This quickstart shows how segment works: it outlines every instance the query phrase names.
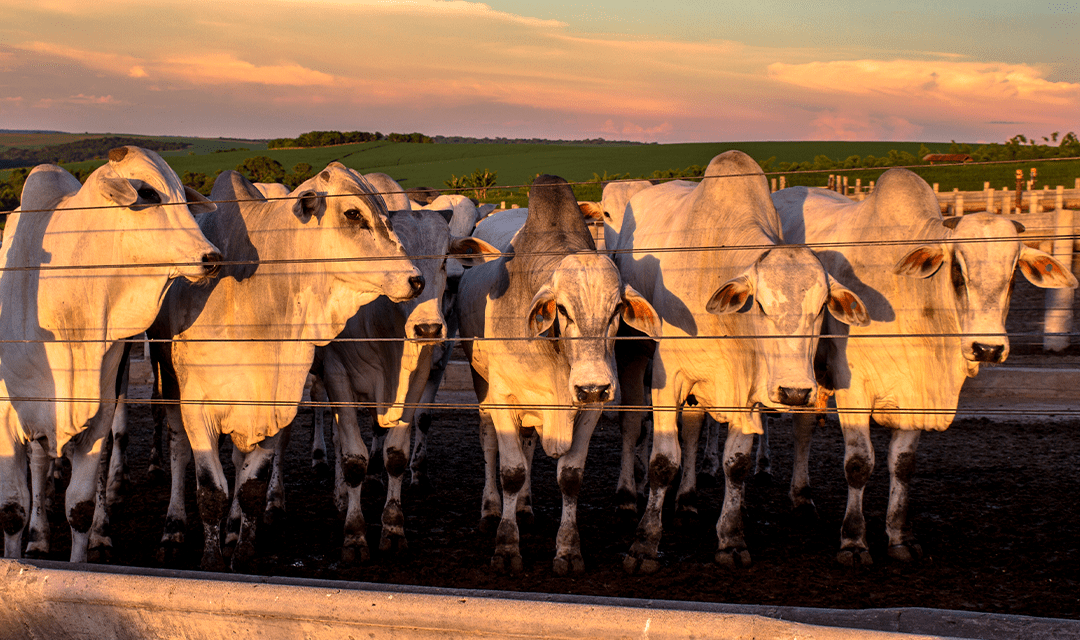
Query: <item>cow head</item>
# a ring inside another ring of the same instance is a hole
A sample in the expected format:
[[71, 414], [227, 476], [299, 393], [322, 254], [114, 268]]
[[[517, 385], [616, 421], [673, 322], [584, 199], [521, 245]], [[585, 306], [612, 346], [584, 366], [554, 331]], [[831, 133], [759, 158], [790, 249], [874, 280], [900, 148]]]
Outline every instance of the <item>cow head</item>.
[[221, 254], [202, 234], [193, 216], [216, 210], [217, 206], [192, 189], [183, 185], [174, 172], [156, 152], [131, 146], [113, 149], [109, 154], [109, 161], [89, 176], [82, 189], [104, 204], [123, 207], [96, 213], [96, 222], [116, 233], [114, 246], [109, 248], [126, 264], [166, 265], [169, 278], [183, 277], [191, 281], [202, 281], [216, 275]]
[[[1005, 328], [1015, 269], [1019, 269], [1028, 280], [1038, 288], [1076, 288], [1077, 280], [1064, 265], [1046, 253], [1023, 245], [1018, 234], [1024, 230], [1023, 226], [1006, 218], [981, 213], [946, 219], [942, 224], [947, 228], [946, 238], [940, 242], [918, 246], [905, 253], [894, 268], [897, 274], [917, 278], [942, 278], [941, 287], [947, 290], [952, 309], [941, 310], [955, 315], [961, 337], [961, 350], [964, 358], [972, 362], [1001, 363], [1007, 358], [1010, 346]], [[937, 311], [927, 308], [927, 314]]]
[[412, 299], [421, 293], [425, 285], [424, 278], [410, 260], [393, 230], [383, 201], [362, 177], [339, 163], [333, 162], [327, 168], [294, 190], [293, 212], [303, 229], [313, 233], [301, 233], [303, 250], [315, 257], [332, 260], [316, 264], [318, 269], [330, 277], [343, 282], [358, 295], [357, 308], [383, 294], [396, 302]]
[[448, 261], [452, 258], [467, 266], [481, 263], [500, 254], [498, 250], [482, 240], [470, 237], [451, 236], [448, 223], [442, 212], [422, 209], [415, 211], [397, 211], [391, 217], [394, 229], [415, 266], [419, 269], [426, 284], [423, 291], [417, 297], [402, 303], [407, 318], [404, 337], [408, 340], [418, 342], [441, 342], [448, 338], [443, 304], [446, 293]]
[[531, 303], [528, 318], [531, 335], [558, 337], [557, 348], [570, 366], [569, 391], [572, 402], [579, 404], [593, 404], [612, 401], [617, 390], [613, 340], [621, 321], [650, 336], [657, 337], [660, 333], [659, 317], [651, 305], [631, 287], [621, 283], [619, 273], [609, 257], [591, 252], [566, 255], [555, 270], [549, 282], [536, 293]]
[[818, 258], [805, 246], [788, 245], [767, 250], [744, 272], [720, 286], [705, 305], [708, 312], [718, 315], [741, 313], [750, 314], [748, 328], [754, 335], [753, 349], [760, 355], [763, 366], [757, 367], [756, 392], [761, 395], [753, 400], [771, 407], [804, 406], [816, 400], [817, 386], [813, 370], [813, 360], [825, 311], [843, 323], [863, 326], [869, 323], [868, 312], [862, 300], [850, 290], [842, 286], [826, 272]]

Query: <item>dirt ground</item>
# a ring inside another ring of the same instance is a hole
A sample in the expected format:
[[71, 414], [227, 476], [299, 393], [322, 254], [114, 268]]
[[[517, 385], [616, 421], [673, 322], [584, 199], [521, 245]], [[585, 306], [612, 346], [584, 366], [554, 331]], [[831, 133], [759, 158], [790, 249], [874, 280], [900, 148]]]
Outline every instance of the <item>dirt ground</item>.
[[[811, 476], [821, 519], [807, 522], [793, 517], [787, 496], [792, 451], [790, 421], [777, 418], [772, 438], [773, 482], [756, 481], [747, 488], [747, 540], [754, 560], [750, 568], [730, 572], [714, 565], [715, 526], [722, 500], [722, 487], [700, 489], [701, 519], [695, 524], [676, 529], [666, 512], [660, 571], [650, 576], [627, 576], [621, 559], [632, 543], [636, 523], [617, 519], [613, 495], [618, 471], [618, 424], [604, 418], [592, 441], [578, 513], [586, 573], [558, 578], [551, 569], [561, 505], [553, 465], [538, 446], [533, 482], [536, 523], [521, 535], [525, 572], [515, 576], [498, 575], [488, 567], [495, 540], [478, 532], [483, 465], [475, 411], [438, 411], [431, 430], [430, 459], [435, 492], [427, 496], [407, 494], [404, 503], [409, 550], [396, 556], [378, 553], [382, 496], [374, 485], [365, 488], [365, 509], [373, 558], [367, 565], [345, 567], [340, 561], [342, 526], [334, 508], [330, 483], [312, 473], [307, 453], [313, 413], [300, 410], [287, 460], [287, 523], [278, 531], [262, 537], [256, 572], [261, 574], [449, 587], [817, 607], [863, 608], [915, 606], [1068, 618], [1080, 618], [1080, 499], [1080, 435], [1080, 420], [1026, 420], [1004, 423], [978, 419], [961, 420], [946, 432], [925, 434], [920, 445], [909, 518], [926, 555], [919, 563], [903, 564], [888, 559], [883, 527], [889, 480], [885, 464], [889, 433], [881, 427], [872, 430], [879, 463], [866, 490], [865, 507], [874, 566], [851, 570], [834, 561], [847, 491], [842, 472], [843, 441], [835, 421], [817, 432], [811, 457]], [[131, 411], [130, 490], [112, 520], [117, 564], [153, 567], [168, 499], [168, 486], [147, 476], [151, 426], [149, 409], [142, 404]], [[1037, 330], [1041, 317], [1041, 292], [1019, 285], [1009, 331]], [[192, 495], [189, 499], [188, 555], [182, 568], [198, 569], [202, 533]], [[54, 525], [52, 559], [67, 559], [69, 543], [66, 525]], [[1034, 355], [1039, 349], [1017, 338], [1014, 351]]]

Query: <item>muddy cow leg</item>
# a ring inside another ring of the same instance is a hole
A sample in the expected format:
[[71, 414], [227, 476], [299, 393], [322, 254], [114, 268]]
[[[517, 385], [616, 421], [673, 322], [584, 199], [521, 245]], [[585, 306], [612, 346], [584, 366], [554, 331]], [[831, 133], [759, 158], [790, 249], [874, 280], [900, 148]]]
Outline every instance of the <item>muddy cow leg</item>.
[[[635, 466], [638, 450], [643, 444], [643, 424], [647, 416], [647, 411], [628, 411], [624, 409], [618, 413], [622, 440], [619, 475], [616, 490], [616, 508], [619, 514], [632, 519], [637, 512], [637, 481], [635, 471]], [[624, 363], [620, 361], [619, 381], [623, 407], [647, 406], [644, 383], [645, 371], [650, 362], [647, 358], [636, 357]]]
[[520, 435], [520, 427], [516, 420], [507, 410], [489, 410], [498, 444], [499, 470], [502, 488], [502, 512], [496, 535], [495, 551], [491, 561], [492, 567], [499, 572], [508, 571], [514, 573], [520, 572], [524, 568], [520, 551], [520, 535], [516, 515], [519, 495], [525, 483], [528, 470]]
[[695, 408], [685, 408], [682, 413], [680, 434], [682, 451], [682, 470], [680, 482], [676, 495], [676, 501], [675, 520], [676, 526], [687, 526], [694, 522], [698, 513], [698, 507], [696, 461], [701, 432], [705, 418], [704, 412]]
[[41, 439], [28, 442], [31, 470], [31, 510], [28, 539], [25, 553], [28, 558], [47, 558], [50, 550], [50, 527], [45, 506], [46, 485], [51, 479], [49, 475], [53, 459], [45, 449], [48, 445], [46, 439]]
[[239, 538], [231, 563], [233, 571], [249, 569], [252, 565], [256, 554], [256, 540], [258, 524], [266, 509], [266, 499], [270, 474], [277, 442], [281, 432], [256, 444], [254, 448], [243, 456], [243, 460], [237, 471], [235, 490], [241, 510], [241, 525]]
[[289, 424], [278, 433], [275, 448], [268, 488], [265, 511], [263, 515], [263, 521], [271, 531], [277, 531], [284, 525], [286, 514], [284, 479], [285, 454], [291, 440], [293, 425]]
[[490, 413], [480, 410], [480, 441], [485, 462], [485, 478], [482, 496], [482, 504], [480, 524], [479, 528], [482, 533], [491, 534], [497, 531], [502, 512], [502, 498], [499, 492], [497, 479], [498, 467], [498, 441]]
[[557, 461], [557, 476], [562, 498], [562, 515], [556, 541], [556, 554], [552, 568], [557, 575], [564, 575], [570, 572], [579, 573], [584, 572], [584, 563], [581, 551], [580, 537], [576, 519], [578, 499], [583, 481], [583, 473], [590, 440], [601, 415], [600, 410], [589, 410], [580, 412], [575, 422], [573, 437], [570, 450]]
[[726, 424], [720, 423], [710, 416], [706, 415], [703, 430], [706, 440], [702, 457], [701, 467], [697, 474], [697, 484], [702, 487], [716, 487], [717, 477], [720, 472], [720, 435], [722, 427], [726, 428]]
[[872, 564], [866, 540], [866, 525], [863, 510], [863, 498], [865, 487], [873, 470], [875, 462], [874, 450], [870, 439], [868, 417], [864, 415], [853, 416], [842, 413], [840, 417], [845, 443], [845, 464], [844, 469], [848, 487], [848, 496], [845, 514], [841, 531], [841, 546], [837, 556], [839, 562], [847, 566]]
[[[754, 434], [744, 434], [740, 428], [729, 424], [723, 455], [723, 465], [725, 480], [725, 496], [720, 518], [717, 523], [718, 548], [714, 559], [718, 564], [729, 567], [749, 566], [752, 561], [745, 542], [744, 523], [742, 512], [745, 498], [745, 483], [753, 466], [751, 455], [754, 442]], [[750, 417], [760, 425], [761, 414], [755, 411]]]
[[[662, 361], [658, 358], [653, 360], [653, 383], [652, 398], [654, 423], [652, 449], [649, 468], [649, 490], [647, 506], [636, 531], [636, 538], [624, 560], [624, 569], [631, 573], [637, 572], [650, 573], [659, 568], [658, 549], [662, 533], [662, 523], [661, 514], [668, 487], [679, 470], [681, 455], [678, 431], [678, 413], [672, 409], [681, 406], [689, 392], [680, 381], [671, 379], [662, 370]], [[660, 381], [667, 381], [663, 386], [659, 386]]]
[[164, 531], [161, 542], [162, 546], [158, 558], [161, 563], [168, 566], [175, 565], [179, 558], [184, 542], [187, 523], [187, 515], [185, 503], [186, 483], [186, 474], [188, 466], [192, 460], [193, 452], [182, 423], [181, 412], [178, 405], [168, 405], [163, 409], [167, 417], [164, 423], [170, 438], [169, 450], [170, 460], [169, 470], [171, 479], [170, 488], [170, 498], [166, 516]]
[[[23, 533], [29, 517], [31, 496], [27, 481], [27, 465], [26, 444], [18, 439], [19, 422], [14, 408], [10, 404], [0, 409], [0, 525], [3, 529], [5, 538], [4, 556], [8, 558], [22, 558], [22, 543]], [[0, 389], [7, 389], [1, 383]]]
[[893, 430], [888, 462], [890, 475], [890, 493], [886, 524], [886, 532], [889, 538], [889, 556], [895, 559], [907, 562], [920, 559], [922, 555], [922, 549], [911, 532], [907, 520], [910, 484], [914, 474], [916, 449], [922, 432], [918, 430]]
[[794, 456], [792, 476], [789, 492], [793, 510], [797, 515], [811, 519], [817, 519], [817, 509], [812, 497], [812, 491], [810, 485], [808, 461], [813, 433], [821, 417], [810, 413], [796, 413], [792, 415], [794, 438]]
[[402, 507], [402, 488], [405, 470], [408, 466], [408, 458], [412, 428], [410, 424], [402, 427], [395, 427], [387, 430], [383, 452], [383, 457], [388, 479], [386, 499], [382, 516], [382, 531], [380, 541], [380, 551], [405, 551], [407, 547], [404, 526], [404, 515]]
[[[327, 476], [330, 472], [328, 463], [325, 436], [325, 426], [326, 406], [313, 405], [312, 426], [311, 467], [317, 476]], [[326, 403], [329, 399], [322, 379], [314, 375], [310, 391], [310, 400], [315, 403]]]

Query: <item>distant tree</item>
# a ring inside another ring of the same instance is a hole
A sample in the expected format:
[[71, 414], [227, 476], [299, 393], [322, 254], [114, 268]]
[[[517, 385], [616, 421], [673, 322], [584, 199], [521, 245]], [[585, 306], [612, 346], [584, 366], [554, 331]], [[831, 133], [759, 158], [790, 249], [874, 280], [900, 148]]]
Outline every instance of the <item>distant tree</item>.
[[194, 189], [205, 196], [210, 196], [216, 176], [212, 177], [204, 173], [198, 172], [185, 171], [181, 178], [183, 184]]
[[266, 156], [255, 156], [245, 160], [241, 165], [237, 166], [236, 170], [253, 182], [261, 182], [272, 183], [281, 182], [285, 175], [285, 170], [279, 162]]

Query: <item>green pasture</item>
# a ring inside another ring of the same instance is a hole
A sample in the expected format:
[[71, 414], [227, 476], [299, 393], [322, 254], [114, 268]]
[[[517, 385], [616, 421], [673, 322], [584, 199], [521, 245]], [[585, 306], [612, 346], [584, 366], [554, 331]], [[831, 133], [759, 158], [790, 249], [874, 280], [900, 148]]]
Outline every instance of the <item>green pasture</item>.
[[[236, 168], [251, 156], [268, 156], [279, 162], [288, 173], [298, 164], [305, 163], [317, 169], [335, 160], [364, 173], [384, 172], [406, 187], [425, 186], [443, 190], [447, 179], [485, 169], [497, 172], [498, 184], [508, 188], [488, 192], [486, 201], [526, 204], [525, 186], [539, 173], [556, 174], [574, 183], [619, 177], [647, 177], [655, 171], [680, 170], [694, 165], [705, 166], [713, 156], [730, 149], [741, 149], [760, 163], [773, 159], [772, 164], [812, 161], [821, 154], [839, 162], [852, 155], [884, 157], [891, 149], [917, 154], [923, 144], [934, 152], [948, 152], [949, 143], [784, 141], [615, 146], [578, 146], [527, 144], [425, 144], [382, 141], [318, 148], [267, 150], [265, 141], [246, 140], [157, 137], [190, 142], [191, 148], [162, 154], [180, 176], [189, 171], [213, 176], [217, 171]], [[1037, 184], [1073, 186], [1080, 173], [1080, 160], [1034, 161], [978, 166], [918, 167], [913, 169], [930, 183], [938, 182], [941, 190], [981, 190], [986, 180], [995, 188], [1015, 186], [1015, 169], [1038, 168]], [[830, 173], [849, 176], [849, 185], [860, 179], [865, 187], [886, 169], [860, 169], [801, 173], [773, 173], [770, 177], [784, 175], [787, 185], [825, 186]], [[24, 135], [23, 141], [36, 140], [38, 145], [60, 144], [62, 134], [0, 134], [0, 144], [5, 144], [4, 136]], [[600, 200], [598, 183], [574, 187], [580, 200]], [[93, 168], [103, 163], [103, 159], [66, 165], [70, 170]], [[0, 172], [0, 180], [6, 179], [6, 172]]]

